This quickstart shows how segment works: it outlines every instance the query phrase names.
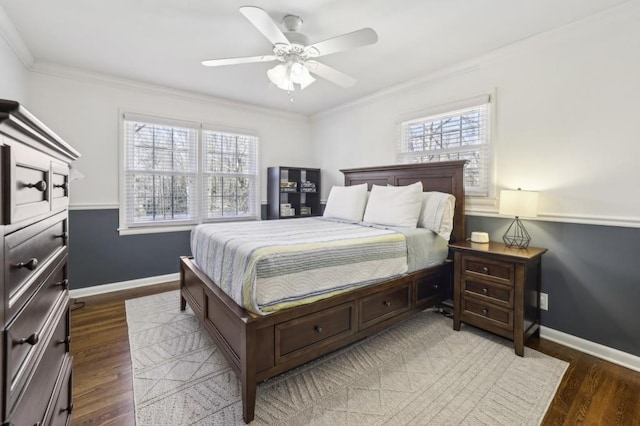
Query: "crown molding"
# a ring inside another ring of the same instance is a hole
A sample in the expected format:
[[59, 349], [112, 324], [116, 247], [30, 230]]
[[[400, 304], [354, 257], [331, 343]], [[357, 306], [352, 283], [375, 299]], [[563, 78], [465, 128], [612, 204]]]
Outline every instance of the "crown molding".
[[36, 60], [27, 47], [24, 41], [18, 32], [14, 24], [1, 6], [0, 7], [0, 35], [7, 43], [15, 53], [27, 70], [30, 69]]
[[555, 41], [559, 38], [572, 36], [576, 31], [584, 29], [592, 31], [600, 31], [595, 24], [607, 23], [619, 18], [628, 19], [634, 9], [638, 9], [639, 5], [635, 0], [628, 0], [617, 5], [613, 6], [547, 31], [537, 33], [512, 43], [500, 47], [471, 59], [446, 66], [440, 69], [418, 78], [396, 85], [357, 99], [317, 113], [310, 115], [311, 121], [319, 120], [379, 101], [399, 96], [408, 92], [419, 90], [445, 80], [452, 79], [481, 69], [492, 63], [520, 54], [530, 48], [534, 48], [550, 41]]
[[151, 83], [119, 77], [45, 61], [36, 60], [29, 70], [36, 73], [79, 81], [118, 89], [135, 90], [151, 94], [177, 97], [185, 100], [211, 104], [225, 108], [231, 108], [247, 112], [307, 122], [309, 121], [309, 115], [289, 112], [251, 104], [235, 101], [228, 99]]

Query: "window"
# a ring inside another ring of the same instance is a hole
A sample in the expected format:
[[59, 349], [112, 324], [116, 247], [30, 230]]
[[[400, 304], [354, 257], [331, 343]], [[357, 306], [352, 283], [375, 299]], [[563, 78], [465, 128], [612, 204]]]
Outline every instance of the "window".
[[412, 163], [459, 160], [467, 160], [464, 175], [466, 195], [483, 196], [489, 196], [490, 176], [489, 96], [475, 99], [453, 107], [446, 111], [420, 118], [405, 121], [400, 124], [400, 137], [398, 154], [400, 163]]
[[124, 118], [124, 193], [121, 217], [121, 228], [128, 228], [149, 226], [190, 225], [207, 221], [249, 219], [254, 219], [258, 217], [257, 166], [257, 137], [239, 132], [217, 130], [213, 128], [203, 128], [202, 124], [126, 114]]

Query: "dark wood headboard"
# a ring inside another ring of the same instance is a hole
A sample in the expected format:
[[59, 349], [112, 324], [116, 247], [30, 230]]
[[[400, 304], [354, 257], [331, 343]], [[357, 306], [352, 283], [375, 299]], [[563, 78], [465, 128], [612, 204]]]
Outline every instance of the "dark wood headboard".
[[405, 186], [420, 181], [423, 185], [423, 192], [436, 191], [453, 194], [456, 199], [454, 217], [454, 227], [450, 241], [460, 241], [466, 239], [465, 222], [465, 196], [463, 178], [463, 170], [466, 160], [455, 161], [381, 166], [358, 168], [339, 170], [345, 175], [345, 186], [367, 183], [370, 190], [373, 184], [386, 186], [387, 184], [395, 186]]

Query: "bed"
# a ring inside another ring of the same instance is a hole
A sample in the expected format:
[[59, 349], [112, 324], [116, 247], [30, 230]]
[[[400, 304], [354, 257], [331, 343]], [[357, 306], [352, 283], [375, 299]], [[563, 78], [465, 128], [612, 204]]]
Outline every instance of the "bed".
[[[244, 420], [248, 423], [254, 419], [257, 384], [263, 381], [395, 325], [416, 312], [435, 305], [447, 297], [451, 290], [451, 262], [447, 260], [434, 266], [403, 274], [370, 285], [339, 293], [317, 301], [272, 312], [267, 315], [257, 315], [242, 307], [199, 268], [191, 257], [182, 257], [180, 261], [181, 311], [188, 304], [206, 331], [224, 355], [240, 379]], [[456, 199], [451, 241], [463, 240], [465, 235], [463, 169], [465, 161], [446, 162], [385, 166], [341, 170], [345, 178], [345, 186], [365, 184], [405, 186], [421, 181], [424, 192], [435, 191], [453, 194]]]

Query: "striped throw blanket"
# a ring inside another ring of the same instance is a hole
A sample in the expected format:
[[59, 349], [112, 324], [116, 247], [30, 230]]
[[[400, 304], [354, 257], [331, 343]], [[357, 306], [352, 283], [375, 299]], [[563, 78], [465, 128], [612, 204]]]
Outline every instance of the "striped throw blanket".
[[253, 313], [263, 315], [282, 309], [308, 303], [407, 272], [407, 246], [405, 236], [392, 230], [381, 229], [320, 218], [304, 218], [269, 221], [241, 222], [198, 225], [191, 233], [191, 247], [195, 262], [199, 268], [238, 304]]

